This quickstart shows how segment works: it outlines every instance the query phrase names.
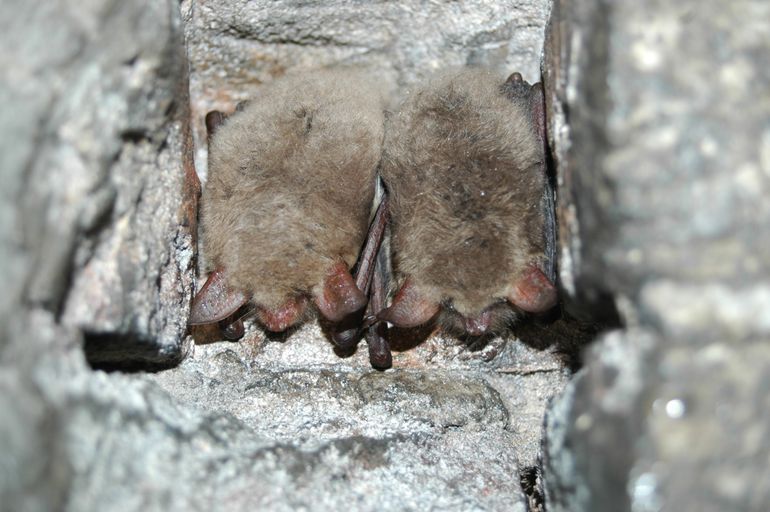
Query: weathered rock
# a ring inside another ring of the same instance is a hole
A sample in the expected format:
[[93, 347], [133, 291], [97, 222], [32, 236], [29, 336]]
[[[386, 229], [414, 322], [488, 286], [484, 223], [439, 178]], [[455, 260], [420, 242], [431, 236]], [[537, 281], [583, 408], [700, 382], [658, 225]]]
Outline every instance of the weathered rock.
[[631, 333], [615, 332], [594, 344], [586, 356], [586, 366], [570, 381], [562, 395], [555, 399], [547, 413], [545, 427], [543, 476], [545, 484], [546, 506], [549, 511], [631, 510], [627, 488], [629, 476], [636, 460], [646, 447], [639, 444], [644, 428], [644, 419], [649, 405], [650, 387], [654, 386], [656, 370], [655, 351], [655, 338], [648, 333], [635, 331]]
[[[770, 100], [764, 92], [769, 79], [767, 46], [768, 8], [764, 3], [746, 0], [725, 5], [718, 2], [684, 2], [670, 7], [661, 2], [556, 2], [547, 46], [545, 74], [551, 134], [560, 183], [562, 251], [561, 277], [571, 290], [578, 282], [584, 290], [607, 290], [636, 299], [645, 285], [656, 279], [707, 287], [716, 281], [727, 283], [738, 293], [767, 282], [770, 268], [770, 243], [760, 233], [770, 215], [770, 207], [763, 199], [769, 188], [767, 177], [770, 132], [767, 123]], [[763, 295], [749, 294], [743, 299], [749, 309], [767, 304]], [[665, 301], [646, 301], [650, 310], [666, 308]]]
[[25, 303], [54, 312], [65, 323], [85, 331], [89, 354], [96, 363], [144, 361], [163, 363], [179, 360], [192, 285], [194, 266], [189, 204], [196, 199], [185, 195], [183, 165], [188, 112], [186, 74], [179, 13], [172, 1], [155, 1], [141, 7], [123, 2], [103, 0], [85, 7], [50, 1], [43, 9], [23, 2], [4, 2], [2, 62], [8, 72], [2, 86], [3, 118], [12, 124], [3, 145], [4, 201], [3, 229], [4, 249], [3, 282], [9, 285], [2, 312], [4, 317], [16, 304]]
[[[156, 374], [151, 377], [175, 397], [204, 409], [216, 408], [230, 413], [265, 435], [275, 432], [285, 441], [309, 443], [327, 436], [340, 437], [362, 433], [374, 437], [397, 431], [418, 432], [432, 426], [475, 432], [478, 428], [456, 415], [478, 417], [499, 414], [486, 411], [491, 403], [500, 401], [506, 424], [505, 434], [488, 433], [478, 445], [498, 446], [502, 436], [521, 466], [535, 465], [539, 450], [542, 419], [547, 401], [563, 387], [569, 375], [558, 356], [549, 351], [534, 350], [515, 340], [496, 340], [477, 352], [457, 341], [435, 336], [416, 347], [394, 354], [394, 368], [381, 379], [370, 371], [367, 350], [363, 347], [350, 357], [341, 360], [315, 324], [306, 325], [284, 341], [271, 340], [247, 323], [247, 334], [241, 342], [196, 345], [193, 356], [178, 368]], [[392, 400], [386, 401], [377, 398], [385, 387]], [[203, 375], [218, 385], [207, 385]]]
[[770, 194], [770, 97], [765, 93], [770, 85], [770, 6], [761, 1], [717, 2], [597, 2], [580, 0], [555, 2], [546, 46], [545, 77], [550, 134], [559, 183], [561, 244], [561, 279], [573, 300], [572, 308], [596, 311], [607, 297], [617, 304], [628, 325], [644, 328], [615, 334], [588, 354], [587, 366], [565, 395], [555, 400], [548, 416], [545, 472], [548, 510], [590, 511], [651, 510], [765, 510], [770, 498], [766, 477], [770, 452], [758, 439], [767, 433], [766, 403], [770, 346], [760, 341], [770, 336], [770, 241], [763, 228], [770, 220], [770, 207], [762, 198]]
[[592, 347], [588, 365], [571, 381], [563, 395], [554, 400], [546, 419], [545, 464], [543, 470], [548, 511], [691, 510], [764, 510], [770, 499], [769, 470], [770, 451], [764, 440], [770, 432], [767, 391], [770, 380], [770, 362], [765, 343], [757, 342], [740, 349], [728, 343], [715, 343], [694, 352], [682, 346], [663, 351], [663, 341], [644, 331], [615, 332]]
[[653, 398], [645, 427], [651, 448], [641, 450], [630, 475], [629, 490], [632, 500], [632, 509], [650, 510], [659, 507], [675, 510], [691, 509], [709, 511], [731, 510], [748, 511], [765, 511], [770, 500], [770, 448], [765, 441], [770, 433], [770, 400], [767, 395], [770, 384], [770, 354], [766, 339], [756, 339], [737, 346], [733, 340], [713, 343], [695, 351], [682, 347], [674, 347], [666, 351], [659, 364], [659, 373], [664, 376], [648, 400]]
[[[228, 347], [214, 344], [196, 347], [195, 355], [187, 359], [178, 369], [140, 378], [154, 381], [189, 405], [234, 415], [262, 439], [269, 439], [272, 446], [281, 447], [271, 467], [252, 472], [262, 478], [269, 473], [292, 472], [282, 487], [290, 489], [300, 484], [310, 489], [273, 501], [279, 508], [303, 505], [313, 509], [337, 508], [344, 503], [355, 502], [362, 510], [420, 508], [435, 503], [446, 509], [474, 508], [526, 510], [518, 480], [513, 434], [509, 427], [509, 413], [497, 392], [473, 373], [403, 371], [381, 373], [338, 365], [307, 369], [255, 361], [244, 343]], [[254, 487], [250, 503], [259, 503], [260, 483]]]
[[[61, 338], [76, 336], [55, 326], [49, 314], [38, 314], [34, 319], [40, 326], [40, 340], [52, 349], [35, 360], [17, 367], [3, 366], [0, 375], [0, 406], [19, 421], [0, 421], [4, 462], [0, 469], [0, 497], [4, 510], [277, 510], [329, 510], [354, 503], [357, 510], [445, 509], [526, 510], [519, 483], [506, 410], [496, 392], [476, 379], [448, 374], [426, 376], [408, 372], [380, 374], [329, 370], [251, 371], [235, 352], [212, 345], [205, 357], [188, 359], [177, 372], [130, 376], [89, 372], [79, 351], [61, 349]], [[189, 395], [180, 401], [161, 390], [154, 380], [178, 393], [174, 380], [185, 385]]]

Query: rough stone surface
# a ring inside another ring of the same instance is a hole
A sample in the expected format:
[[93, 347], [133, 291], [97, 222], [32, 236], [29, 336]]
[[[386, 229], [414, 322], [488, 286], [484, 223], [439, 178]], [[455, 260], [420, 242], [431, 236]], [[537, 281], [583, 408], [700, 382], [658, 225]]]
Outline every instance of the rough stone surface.
[[[645, 414], [649, 405], [649, 388], [655, 380], [655, 338], [642, 330], [625, 333], [619, 331], [610, 334], [596, 343], [586, 356], [587, 364], [570, 382], [563, 393], [550, 406], [545, 425], [544, 456], [544, 474], [547, 511], [596, 510], [628, 510], [627, 480], [636, 459], [645, 446], [637, 444], [641, 436]], [[650, 498], [654, 499], [655, 492], [651, 489]]]
[[595, 310], [609, 296], [632, 329], [615, 334], [590, 352], [585, 370], [551, 406], [548, 419], [544, 478], [550, 511], [766, 510], [770, 499], [767, 471], [770, 451], [760, 439], [766, 435], [770, 322], [770, 239], [765, 230], [770, 218], [767, 196], [770, 191], [770, 71], [770, 6], [764, 1], [602, 2], [556, 1], [547, 38], [544, 74], [551, 141], [559, 180], [561, 252], [561, 280], [576, 305]]
[[316, 341], [299, 333], [287, 342], [201, 344], [178, 368], [153, 374], [120, 375], [89, 371], [78, 347], [78, 332], [55, 324], [49, 312], [36, 312], [17, 323], [33, 322], [37, 327], [35, 354], [22, 342], [7, 346], [0, 364], [0, 406], [13, 421], [0, 421], [3, 461], [0, 471], [0, 509], [5, 510], [295, 510], [327, 510], [354, 503], [357, 510], [441, 509], [446, 510], [526, 510], [518, 476], [520, 449], [535, 449], [544, 402], [555, 390], [526, 378], [530, 375], [562, 375], [560, 368], [502, 367], [499, 375], [467, 367], [426, 372], [420, 369], [378, 372], [340, 360], [325, 346], [312, 364], [292, 365], [286, 347]]
[[[770, 248], [766, 237], [758, 236], [770, 215], [770, 207], [763, 199], [767, 191], [770, 139], [766, 86], [770, 78], [767, 50], [768, 7], [763, 3], [746, 0], [725, 5], [719, 2], [686, 2], [667, 7], [664, 2], [556, 2], [548, 43], [545, 71], [551, 140], [559, 169], [563, 252], [561, 279], [566, 283], [583, 282], [583, 288], [606, 289], [636, 299], [647, 284], [658, 288], [663, 279], [692, 286], [701, 285], [705, 293], [714, 282], [729, 283], [737, 294], [767, 282]], [[753, 293], [745, 297], [747, 307], [755, 309], [767, 305], [764, 294]], [[652, 316], [666, 304], [646, 300], [646, 314]], [[767, 317], [759, 315], [755, 320], [766, 325]], [[719, 329], [711, 329], [714, 337], [722, 335]], [[728, 319], [724, 326], [742, 322]]]
[[[4, 365], [0, 374], [0, 406], [19, 421], [0, 423], [4, 454], [0, 483], [2, 510], [297, 510], [327, 510], [353, 504], [359, 510], [443, 509], [525, 510], [507, 410], [495, 389], [476, 378], [454, 373], [366, 372], [337, 369], [255, 369], [237, 351], [215, 344], [202, 347], [175, 372], [131, 376], [88, 372], [81, 352], [61, 349], [62, 337], [75, 342], [77, 334], [54, 325], [49, 314], [37, 314], [32, 318], [40, 327], [40, 342], [51, 349], [36, 359], [16, 358], [17, 366]], [[39, 456], [41, 439], [48, 456]]]
[[770, 454], [765, 441], [770, 429], [767, 388], [770, 377], [770, 363], [765, 342], [755, 341], [740, 349], [730, 343], [713, 343], [695, 350], [684, 347], [663, 348], [668, 342], [644, 330], [612, 333], [597, 343], [586, 357], [588, 363], [567, 386], [567, 390], [552, 403], [546, 420], [545, 463], [543, 468], [548, 511], [588, 511], [725, 510], [764, 511], [770, 501]]
[[[371, 434], [386, 424], [390, 429], [403, 428], [404, 418], [394, 410], [371, 409], [383, 413], [360, 417], [359, 409], [369, 401], [358, 396], [351, 400], [349, 385], [327, 386], [317, 373], [361, 376], [371, 370], [365, 345], [350, 357], [341, 359], [316, 325], [308, 324], [284, 340], [269, 339], [251, 323], [247, 323], [247, 335], [238, 343], [217, 342], [196, 345], [190, 359], [178, 368], [148, 377], [160, 383], [173, 395], [202, 407], [213, 407], [225, 410], [258, 430], [272, 431], [279, 425], [289, 439], [322, 439], [329, 434], [338, 437], [366, 431]], [[432, 379], [439, 376], [449, 382], [452, 375], [493, 391], [506, 411], [506, 441], [522, 467], [536, 465], [541, 435], [541, 425], [546, 402], [564, 386], [569, 374], [560, 357], [551, 350], [535, 350], [514, 339], [498, 339], [476, 350], [455, 340], [434, 336], [419, 345], [394, 354], [394, 369], [384, 373], [388, 379], [376, 381], [376, 373], [366, 378], [375, 382], [386, 382], [399, 402], [412, 402], [421, 388], [434, 388], [436, 399], [422, 404], [427, 409], [424, 414], [436, 414], [436, 420], [422, 419], [425, 424], [445, 422], [462, 430], [466, 427], [452, 419], [452, 407], [437, 407], [435, 400], [454, 400], [455, 395], [463, 395], [447, 382], [435, 387]], [[241, 381], [248, 376], [263, 386], [270, 388], [277, 375], [303, 376], [312, 383], [301, 387], [302, 396], [285, 388], [253, 390], [244, 398]], [[233, 387], [224, 386], [215, 392], [201, 393], [197, 380], [202, 368], [214, 379], [231, 383]], [[212, 363], [210, 359], [231, 361], [237, 356], [239, 364], [231, 367]], [[419, 383], [411, 386], [394, 386], [391, 381], [405, 382], [409, 375]], [[489, 434], [481, 444], [500, 444], [499, 435]], [[253, 401], [259, 393], [269, 393], [264, 399]], [[315, 431], [308, 425], [322, 425], [322, 430]], [[256, 377], [261, 372], [267, 372], [268, 376]]]
[[[312, 509], [334, 508], [343, 503], [357, 503], [362, 510], [438, 507], [459, 510], [468, 508], [525, 510], [518, 480], [514, 441], [508, 410], [499, 394], [474, 373], [405, 371], [377, 372], [336, 365], [292, 367], [282, 363], [272, 363], [254, 355], [244, 343], [228, 347], [217, 344], [196, 347], [196, 353], [177, 370], [149, 377], [185, 403], [233, 414], [259, 436], [297, 455], [298, 461], [277, 461], [278, 468], [296, 466], [294, 479], [305, 481], [314, 489], [287, 495], [276, 503], [283, 506], [303, 502]], [[294, 339], [286, 343], [302, 343]]]
[[41, 7], [22, 2], [5, 2], [2, 7], [4, 44], [0, 56], [5, 72], [1, 89], [3, 126], [11, 125], [3, 142], [3, 259], [2, 278], [11, 292], [3, 297], [3, 317], [20, 302], [47, 309], [62, 318], [62, 322], [86, 331], [89, 351], [97, 361], [119, 358], [167, 362], [180, 359], [194, 269], [191, 223], [185, 221], [184, 204], [195, 200], [183, 194], [185, 175], [182, 168], [188, 117], [186, 71], [181, 42], [180, 17], [174, 2], [155, 1], [141, 7], [131, 3], [103, 0], [80, 7], [56, 1]]

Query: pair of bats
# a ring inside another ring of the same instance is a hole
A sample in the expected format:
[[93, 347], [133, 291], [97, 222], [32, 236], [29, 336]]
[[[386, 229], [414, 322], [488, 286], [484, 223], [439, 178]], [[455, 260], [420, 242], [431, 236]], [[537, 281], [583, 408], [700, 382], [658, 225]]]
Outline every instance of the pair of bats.
[[[269, 331], [281, 332], [308, 319], [314, 309], [330, 326], [330, 338], [343, 349], [352, 349], [366, 335], [372, 367], [383, 369], [392, 365], [386, 324], [408, 329], [434, 322], [452, 334], [476, 336], [500, 332], [523, 313], [543, 313], [557, 303], [552, 259], [546, 250], [553, 233], [545, 169], [546, 155], [542, 84], [528, 85], [517, 72], [506, 80], [487, 70], [465, 70], [442, 74], [409, 94], [397, 113], [386, 115], [376, 85], [358, 72], [331, 70], [282, 78], [264, 88], [260, 96], [230, 117], [214, 111], [206, 117], [209, 131], [209, 177], [202, 200], [203, 241], [212, 273], [193, 301], [189, 324], [220, 323], [226, 336], [236, 338], [243, 334], [242, 312], [247, 302], [255, 308], [257, 320]], [[378, 178], [387, 189], [370, 224]], [[389, 228], [390, 244], [381, 244]]]

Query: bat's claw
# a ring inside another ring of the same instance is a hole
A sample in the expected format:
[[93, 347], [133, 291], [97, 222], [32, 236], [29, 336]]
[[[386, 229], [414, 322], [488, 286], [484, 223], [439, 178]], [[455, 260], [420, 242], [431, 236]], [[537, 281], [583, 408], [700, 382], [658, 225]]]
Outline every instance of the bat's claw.
[[357, 345], [361, 337], [362, 332], [362, 328], [354, 327], [355, 328], [332, 332], [330, 336], [332, 340], [338, 348], [344, 351], [352, 351]]
[[245, 329], [244, 324], [242, 319], [239, 318], [231, 322], [227, 320], [218, 322], [223, 335], [227, 340], [234, 341], [239, 339], [243, 337], [245, 333]]
[[386, 370], [392, 366], [392, 356], [391, 349], [388, 342], [385, 338], [384, 325], [377, 325], [367, 330], [366, 336], [369, 354], [370, 363], [372, 367], [378, 370]]
[[375, 315], [368, 315], [364, 318], [362, 326], [363, 329], [367, 329], [382, 321]]

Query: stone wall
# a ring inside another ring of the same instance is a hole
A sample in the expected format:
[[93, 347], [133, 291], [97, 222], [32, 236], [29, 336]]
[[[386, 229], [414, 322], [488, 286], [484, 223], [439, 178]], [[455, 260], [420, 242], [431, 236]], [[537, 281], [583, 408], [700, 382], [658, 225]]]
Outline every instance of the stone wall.
[[[131, 3], [104, 1], [79, 9], [62, 2], [51, 2], [42, 8], [14, 2], [4, 3], [3, 60], [6, 71], [2, 91], [5, 107], [2, 114], [7, 129], [3, 153], [2, 247], [5, 264], [0, 270], [8, 289], [1, 306], [4, 320], [21, 315], [24, 308], [46, 311], [58, 322], [84, 332], [89, 351], [99, 363], [127, 359], [165, 364], [180, 361], [190, 294], [193, 286], [196, 179], [190, 158], [186, 65], [183, 50], [180, 18], [174, 4], [154, 1], [141, 8]], [[10, 331], [3, 337], [8, 343], [18, 331]]]
[[6, 288], [0, 300], [0, 443], [4, 458], [0, 471], [0, 508], [7, 510], [97, 509], [91, 490], [104, 477], [98, 468], [105, 442], [130, 439], [130, 427], [119, 420], [137, 412], [136, 387], [88, 369], [86, 355], [95, 364], [144, 364], [149, 367], [175, 365], [184, 357], [186, 322], [195, 275], [194, 242], [198, 181], [193, 169], [186, 64], [179, 11], [175, 2], [159, 0], [145, 3], [99, 0], [82, 5], [59, 1], [39, 5], [26, 2], [4, 2], [0, 8], [3, 74], [0, 92], [2, 100], [2, 198], [0, 204], [0, 278]]
[[566, 290], [584, 307], [609, 294], [618, 305], [628, 329], [608, 335], [591, 348], [586, 365], [548, 414], [544, 471], [549, 511], [765, 510], [770, 502], [768, 387], [770, 383], [770, 236], [766, 228], [770, 219], [770, 71], [770, 6], [760, 1], [613, 2], [578, 0], [556, 2], [549, 27], [544, 66], [551, 138], [560, 185], [561, 275]]

